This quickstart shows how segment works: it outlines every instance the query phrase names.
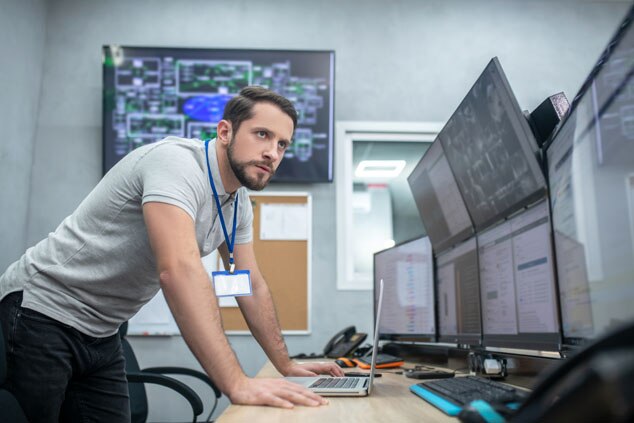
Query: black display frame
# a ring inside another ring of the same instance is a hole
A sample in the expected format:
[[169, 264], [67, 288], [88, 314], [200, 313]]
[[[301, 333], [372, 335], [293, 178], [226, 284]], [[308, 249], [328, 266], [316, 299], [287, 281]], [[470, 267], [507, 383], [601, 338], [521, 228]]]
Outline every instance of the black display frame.
[[[332, 183], [334, 179], [335, 148], [334, 141], [335, 107], [335, 50], [252, 49], [248, 48], [210, 48], [118, 45], [103, 45], [102, 50], [102, 169], [103, 175], [126, 154], [134, 148], [131, 148], [122, 155], [115, 153], [114, 139], [111, 139], [113, 130], [112, 125], [114, 118], [108, 115], [114, 111], [114, 72], [109, 72], [107, 68], [113, 60], [112, 51], [125, 51], [151, 57], [151, 52], [158, 52], [163, 57], [176, 55], [180, 60], [189, 60], [182, 55], [192, 54], [192, 59], [203, 60], [248, 60], [251, 56], [256, 61], [265, 57], [272, 62], [290, 57], [294, 60], [293, 65], [301, 62], [301, 56], [327, 57], [328, 63], [321, 64], [323, 69], [328, 69], [328, 74], [325, 78], [328, 84], [323, 113], [325, 117], [318, 124], [319, 128], [323, 128], [323, 132], [317, 132], [320, 136], [324, 135], [327, 139], [315, 153], [316, 164], [310, 168], [305, 165], [307, 162], [290, 163], [288, 159], [282, 161], [276, 174], [270, 181], [276, 183]], [[294, 135], [295, 140], [301, 127], [299, 122]], [[310, 74], [316, 79], [322, 75]], [[305, 65], [306, 69], [313, 67]]]
[[[479, 310], [479, 323], [480, 331], [478, 334], [474, 333], [458, 333], [454, 335], [446, 335], [441, 332], [440, 317], [440, 302], [438, 284], [439, 286], [438, 271], [438, 254], [434, 254], [435, 272], [435, 283], [436, 315], [436, 320], [437, 338], [438, 342], [456, 344], [459, 346], [480, 347], [482, 343], [482, 306], [479, 294], [480, 290], [479, 259], [479, 252], [477, 240], [477, 236], [474, 235], [454, 247], [459, 248], [460, 246], [472, 241], [476, 244], [474, 250], [477, 272], [477, 279], [478, 291], [477, 302]], [[439, 255], [447, 254], [451, 250], [446, 250]]]
[[[633, 24], [634, 18], [634, 5], [632, 5], [622, 20], [620, 24], [601, 54], [571, 103], [567, 112], [545, 142], [542, 148], [544, 152], [543, 165], [549, 190], [551, 192], [549, 153], [553, 144], [557, 142], [558, 137], [565, 134], [564, 128], [571, 124], [576, 115], [579, 106], [589, 93], [590, 89], [606, 64], [610, 62], [611, 56], [627, 33], [634, 30]], [[593, 342], [594, 338], [579, 336], [567, 336], [564, 329], [563, 312], [561, 301], [560, 283], [557, 270], [558, 262], [556, 240], [553, 235], [553, 253], [555, 260], [555, 270], [557, 277], [557, 296], [559, 301], [561, 337], [561, 351], [573, 351], [583, 347]], [[607, 100], [599, 114], [607, 108], [614, 99], [614, 95], [625, 87], [623, 83], [614, 92], [612, 96]], [[553, 216], [553, 198], [550, 194], [548, 198], [550, 215]], [[634, 79], [634, 69], [630, 69], [625, 82]], [[551, 232], [555, 233], [554, 219], [551, 219]]]
[[[475, 228], [461, 192], [457, 184], [453, 171], [449, 165], [449, 167], [453, 180], [453, 184], [457, 190], [469, 219], [470, 226], [453, 235], [441, 240], [434, 240], [432, 236], [430, 236], [430, 240], [435, 251], [441, 252], [473, 236], [475, 232]], [[448, 163], [442, 144], [437, 137], [429, 148], [428, 148], [423, 156], [416, 165], [410, 174], [407, 179], [417, 207], [420, 217], [424, 225], [423, 211], [418, 206], [417, 193], [421, 191], [416, 192], [412, 182], [410, 178], [417, 172], [420, 171], [420, 167], [426, 165], [426, 160], [430, 160], [429, 157], [433, 148], [440, 148], [443, 157]], [[421, 171], [427, 173], [429, 172], [427, 168]]]
[[[397, 334], [399, 333], [389, 334], [379, 333], [379, 339], [400, 342], [436, 342], [438, 331], [437, 309], [436, 294], [435, 271], [435, 255], [430, 250], [432, 275], [432, 281], [433, 311], [435, 333], [431, 334]], [[409, 243], [417, 241], [427, 237], [425, 234], [399, 243], [391, 247], [373, 253], [373, 322], [376, 327], [378, 292], [378, 286], [379, 282], [376, 277], [376, 260], [378, 255], [397, 248]]]
[[[489, 347], [515, 349], [522, 349], [534, 351], [560, 351], [562, 346], [562, 332], [561, 309], [558, 278], [556, 265], [555, 250], [552, 225], [552, 212], [550, 206], [549, 196], [545, 196], [528, 207], [517, 212], [512, 216], [508, 218], [511, 219], [523, 213], [528, 209], [538, 205], [539, 203], [546, 202], [548, 217], [548, 238], [552, 260], [552, 276], [554, 292], [555, 311], [557, 330], [556, 332], [537, 332], [533, 333], [519, 332], [515, 335], [489, 334], [485, 333], [484, 317], [483, 309], [484, 303], [482, 295], [482, 277], [479, 278], [480, 287], [480, 291], [482, 343], [483, 348]], [[480, 248], [480, 243], [478, 243], [478, 251]], [[478, 267], [480, 271], [480, 261]], [[477, 256], [480, 257], [479, 251]], [[488, 230], [495, 228], [491, 227]]]
[[[538, 143], [526, 117], [523, 113], [507, 78], [497, 57], [493, 57], [478, 77], [438, 135], [439, 139], [443, 145], [443, 149], [459, 188], [476, 232], [483, 230], [502, 220], [513, 213], [533, 203], [546, 194], [547, 190], [546, 181], [542, 166], [538, 159], [539, 151]], [[448, 127], [454, 116], [464, 107], [465, 103], [472, 95], [473, 91], [480, 81], [486, 74], [492, 66], [500, 79], [494, 82], [500, 83], [503, 89], [498, 93], [505, 96], [505, 100], [512, 106], [504, 109], [509, 115], [513, 129], [520, 144], [520, 149], [532, 170], [540, 178], [541, 186], [521, 199], [492, 215], [478, 221], [465, 194], [465, 187], [457, 173], [461, 168], [450, 155], [446, 144]], [[513, 124], [517, 124], [521, 129], [521, 134], [517, 129]]]

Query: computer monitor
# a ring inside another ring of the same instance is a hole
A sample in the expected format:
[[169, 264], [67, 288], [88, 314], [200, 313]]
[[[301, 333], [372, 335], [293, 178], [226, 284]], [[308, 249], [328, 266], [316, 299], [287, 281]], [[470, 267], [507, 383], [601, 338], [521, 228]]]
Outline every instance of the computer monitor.
[[407, 341], [434, 341], [436, 336], [435, 315], [433, 256], [431, 244], [428, 237], [420, 237], [381, 251], [374, 254], [375, 317], [377, 305], [380, 279], [384, 280], [384, 300], [380, 326], [380, 339]]
[[440, 252], [453, 245], [470, 237], [473, 233], [473, 227], [468, 213], [452, 172], [443, 151], [441, 144], [437, 139], [429, 148], [408, 177], [408, 182], [420, 215], [434, 250]]
[[472, 238], [441, 254], [436, 257], [437, 300], [438, 314], [438, 335], [439, 341], [459, 344], [480, 345], [481, 341], [481, 320], [479, 290], [479, 282], [477, 248], [476, 237]]
[[634, 17], [632, 8], [571, 106], [571, 111], [548, 145], [547, 156], [552, 213], [564, 342], [568, 346], [583, 344], [616, 326], [634, 320], [634, 56], [634, 29], [631, 22]]
[[270, 89], [288, 98], [294, 104], [299, 116], [292, 145], [287, 151], [272, 181], [285, 182], [329, 182], [333, 180], [334, 76], [334, 51], [305, 51], [130, 47], [109, 45], [103, 47], [103, 168], [104, 174], [130, 151], [140, 146], [157, 141], [171, 135], [204, 140], [215, 137], [217, 123], [221, 120], [226, 103], [247, 85], [259, 85]]
[[483, 345], [487, 347], [497, 347], [513, 349], [525, 349], [541, 351], [559, 351], [561, 344], [560, 328], [557, 301], [549, 208], [547, 200], [543, 200], [529, 209], [523, 211], [508, 220], [477, 235], [482, 316]]
[[537, 143], [510, 87], [497, 58], [493, 58], [467, 94], [438, 136], [476, 230], [481, 230], [544, 196], [546, 189], [545, 179], [536, 156]]

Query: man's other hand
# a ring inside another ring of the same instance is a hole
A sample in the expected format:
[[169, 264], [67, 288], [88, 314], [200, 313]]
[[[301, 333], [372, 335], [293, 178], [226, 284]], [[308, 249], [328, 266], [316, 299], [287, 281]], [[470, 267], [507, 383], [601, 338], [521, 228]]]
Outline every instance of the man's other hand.
[[296, 405], [309, 406], [318, 406], [328, 404], [327, 400], [299, 385], [280, 378], [276, 379], [258, 378], [254, 379], [246, 378], [228, 395], [232, 404], [255, 405], [264, 405], [285, 408], [292, 408]]
[[307, 362], [309, 363], [296, 364], [292, 365], [286, 373], [285, 376], [291, 376], [306, 377], [315, 376], [319, 374], [330, 375], [336, 377], [341, 377], [345, 376], [343, 371], [336, 363], [322, 362]]

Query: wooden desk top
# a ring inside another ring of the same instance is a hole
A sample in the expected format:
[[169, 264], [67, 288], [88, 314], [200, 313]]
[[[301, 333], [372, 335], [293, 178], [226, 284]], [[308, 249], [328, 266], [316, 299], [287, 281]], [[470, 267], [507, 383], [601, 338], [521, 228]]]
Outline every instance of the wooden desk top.
[[[227, 408], [217, 421], [221, 423], [242, 422], [275, 422], [288, 421], [317, 422], [321, 423], [325, 422], [346, 420], [350, 422], [417, 422], [421, 421], [430, 422], [447, 422], [456, 421], [409, 391], [409, 387], [418, 381], [388, 372], [396, 369], [388, 369], [384, 371], [379, 369], [383, 376], [379, 378], [375, 378], [372, 392], [369, 397], [328, 397], [329, 405], [317, 407], [305, 407], [297, 406], [292, 410], [260, 406], [250, 406], [232, 405]], [[257, 377], [278, 377], [280, 376], [269, 361], [258, 374]], [[357, 371], [363, 371], [357, 368], [344, 370]]]

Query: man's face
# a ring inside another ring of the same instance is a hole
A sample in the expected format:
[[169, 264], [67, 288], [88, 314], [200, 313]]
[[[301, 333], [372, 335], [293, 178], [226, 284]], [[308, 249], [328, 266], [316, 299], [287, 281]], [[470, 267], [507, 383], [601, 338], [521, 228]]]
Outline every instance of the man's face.
[[289, 146], [293, 131], [293, 120], [274, 104], [263, 102], [254, 104], [252, 118], [242, 122], [237, 132], [232, 134], [227, 153], [229, 163], [234, 174], [241, 184], [249, 189], [259, 191], [266, 187], [280, 163], [286, 150]]

